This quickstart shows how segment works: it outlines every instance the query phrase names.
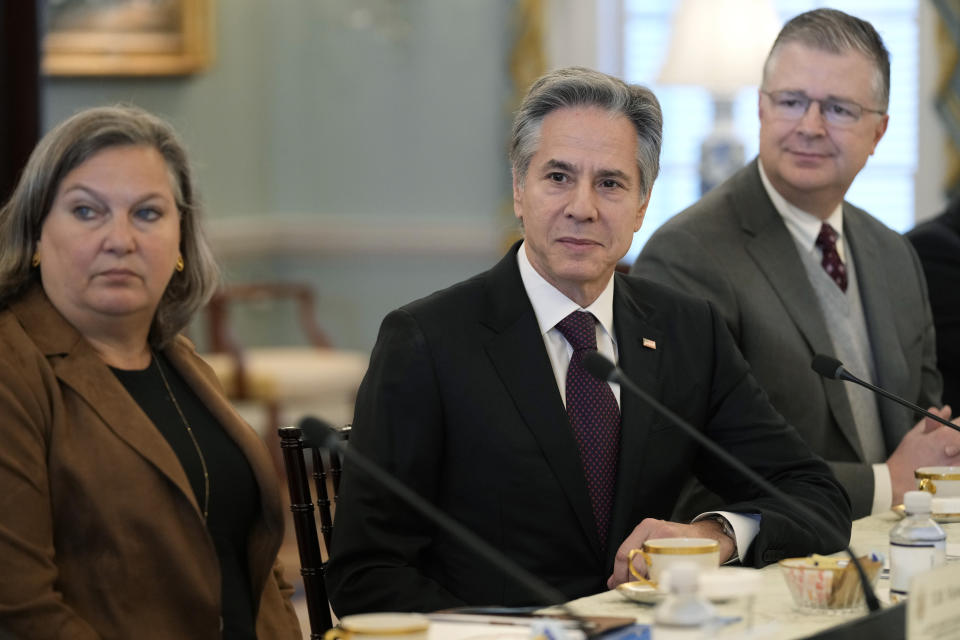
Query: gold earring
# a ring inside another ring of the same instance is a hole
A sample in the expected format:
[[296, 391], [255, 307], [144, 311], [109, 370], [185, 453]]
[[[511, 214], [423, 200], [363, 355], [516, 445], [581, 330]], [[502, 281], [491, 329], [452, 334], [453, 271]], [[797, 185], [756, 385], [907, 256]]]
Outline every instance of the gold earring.
[[32, 257], [31, 262], [32, 267], [37, 268], [40, 264], [40, 257], [38, 252], [35, 252]]
[[184, 261], [182, 255], [178, 255], [177, 261], [176, 264], [176, 268], [175, 266], [177, 272], [183, 272], [184, 268]]

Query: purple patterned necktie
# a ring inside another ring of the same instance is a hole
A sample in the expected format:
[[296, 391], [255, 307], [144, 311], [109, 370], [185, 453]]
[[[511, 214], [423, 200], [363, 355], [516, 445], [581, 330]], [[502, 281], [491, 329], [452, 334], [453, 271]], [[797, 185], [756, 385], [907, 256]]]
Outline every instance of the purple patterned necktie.
[[839, 255], [836, 248], [836, 243], [838, 239], [838, 234], [829, 224], [823, 223], [819, 234], [816, 240], [816, 246], [821, 249], [822, 255], [822, 259], [821, 264], [824, 269], [842, 291], [846, 291], [848, 282], [846, 268]]
[[593, 510], [601, 545], [606, 546], [616, 480], [621, 418], [619, 406], [608, 383], [595, 378], [584, 369], [582, 362], [585, 353], [597, 349], [595, 325], [596, 321], [592, 314], [577, 310], [555, 325], [574, 349], [566, 375], [566, 408], [578, 447]]

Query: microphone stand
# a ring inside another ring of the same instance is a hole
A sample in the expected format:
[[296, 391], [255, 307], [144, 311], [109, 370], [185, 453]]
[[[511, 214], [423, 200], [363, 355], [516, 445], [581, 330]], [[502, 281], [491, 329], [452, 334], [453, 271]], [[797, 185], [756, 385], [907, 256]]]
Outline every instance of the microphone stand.
[[842, 535], [838, 534], [834, 527], [822, 517], [801, 503], [791, 500], [787, 494], [728, 452], [642, 389], [626, 376], [622, 370], [600, 353], [593, 351], [584, 356], [583, 365], [592, 375], [600, 380], [619, 383], [648, 404], [721, 460], [736, 469], [771, 496], [790, 506], [803, 516], [831, 533], [842, 545], [856, 568], [869, 611], [874, 612], [880, 610], [881, 606], [861, 564]]
[[344, 444], [331, 426], [319, 419], [309, 416], [302, 419], [298, 425], [309, 440], [341, 455], [423, 516], [457, 539], [463, 542], [466, 546], [549, 606], [557, 606], [572, 620], [585, 637], [590, 637], [591, 623], [573, 611], [566, 602], [566, 596], [516, 563], [476, 534], [429, 502], [370, 459]]
[[811, 368], [825, 378], [851, 382], [864, 387], [886, 398], [912, 410], [956, 431], [960, 431], [959, 426], [935, 414], [868, 382], [858, 378], [845, 369], [840, 360], [821, 354], [816, 354], [811, 363]]

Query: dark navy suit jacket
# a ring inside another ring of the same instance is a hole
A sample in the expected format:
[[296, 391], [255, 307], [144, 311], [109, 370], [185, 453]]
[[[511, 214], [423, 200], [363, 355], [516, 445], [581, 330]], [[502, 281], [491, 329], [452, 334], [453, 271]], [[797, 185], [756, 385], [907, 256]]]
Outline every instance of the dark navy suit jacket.
[[945, 212], [932, 220], [922, 223], [907, 234], [919, 256], [927, 282], [930, 301], [936, 332], [936, 344], [937, 364], [944, 378], [943, 402], [952, 406], [954, 415], [960, 414], [960, 198], [956, 198]]
[[[519, 274], [515, 246], [492, 270], [392, 312], [385, 319], [359, 394], [350, 445], [384, 465], [390, 472], [525, 568], [572, 598], [605, 590], [618, 545], [644, 517], [668, 518], [687, 475], [693, 472], [725, 499], [727, 511], [762, 514], [762, 526], [747, 555], [748, 564], [759, 566], [787, 557], [839, 550], [838, 543], [818, 527], [797, 517], [789, 505], [778, 504], [707, 453], [655, 411], [625, 391], [622, 395], [622, 429], [616, 497], [607, 547], [600, 546], [577, 449], [536, 319]], [[639, 278], [617, 274], [614, 292], [614, 321], [620, 365], [642, 388], [840, 529], [850, 532], [850, 506], [846, 495], [828, 468], [772, 408], [752, 376], [722, 321], [707, 303]], [[327, 580], [334, 609], [339, 615], [375, 610], [432, 610], [462, 605], [529, 604], [532, 596], [462, 545], [415, 514], [349, 464], [344, 471]], [[655, 350], [642, 345], [644, 337], [656, 342]]]

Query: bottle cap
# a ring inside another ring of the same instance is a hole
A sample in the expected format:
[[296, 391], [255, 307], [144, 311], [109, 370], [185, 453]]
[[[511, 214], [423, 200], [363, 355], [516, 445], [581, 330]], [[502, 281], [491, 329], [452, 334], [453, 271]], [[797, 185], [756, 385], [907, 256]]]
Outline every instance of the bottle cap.
[[679, 594], [688, 593], [694, 593], [698, 590], [699, 584], [699, 566], [692, 562], [678, 562], [665, 571], [663, 579], [664, 585], [671, 593]]
[[761, 572], [751, 568], [733, 567], [721, 567], [717, 569], [703, 572], [699, 578], [699, 591], [702, 596], [712, 601], [725, 601], [733, 598], [749, 596], [759, 593], [763, 588]]
[[[708, 601], [698, 595], [700, 569], [697, 564], [685, 561], [679, 561], [665, 570], [661, 577], [661, 588], [669, 589], [669, 594], [657, 608], [654, 614], [654, 628], [662, 631], [666, 628], [677, 627], [687, 627], [689, 632], [695, 629], [703, 630], [704, 626], [716, 615], [714, 609]], [[654, 630], [654, 637], [660, 637], [658, 633]]]
[[904, 494], [904, 507], [906, 512], [910, 514], [921, 513], [931, 513], [931, 505], [932, 495], [925, 491], [909, 491]]

